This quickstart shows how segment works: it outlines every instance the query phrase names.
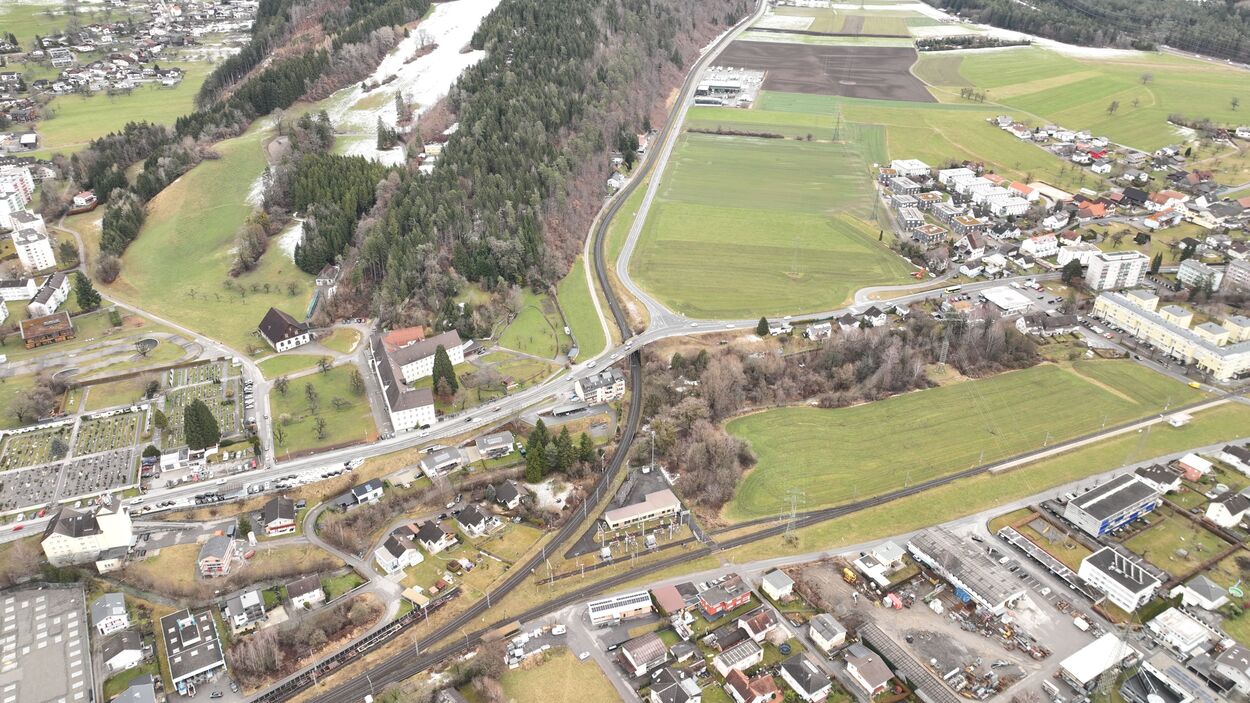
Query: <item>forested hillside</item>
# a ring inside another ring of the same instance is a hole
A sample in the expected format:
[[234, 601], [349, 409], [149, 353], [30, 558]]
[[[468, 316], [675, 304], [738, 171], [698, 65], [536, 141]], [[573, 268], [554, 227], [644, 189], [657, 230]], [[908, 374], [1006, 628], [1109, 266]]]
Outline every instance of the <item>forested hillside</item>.
[[671, 0], [504, 0], [478, 30], [472, 46], [488, 51], [486, 59], [464, 73], [446, 103], [460, 127], [445, 145], [438, 167], [428, 177], [413, 170], [383, 190], [380, 206], [359, 225], [361, 242], [353, 285], [358, 301], [371, 296], [374, 310], [386, 323], [431, 322], [465, 279], [495, 290], [506, 284], [542, 285], [564, 276], [604, 198], [610, 151], [664, 116], [664, 103], [701, 47], [751, 8], [750, 0], [709, 0], [695, 4]]
[[[120, 257], [143, 225], [145, 203], [178, 177], [205, 158], [213, 158], [212, 143], [241, 133], [258, 117], [289, 106], [302, 98], [319, 98], [364, 77], [403, 36], [403, 25], [419, 18], [429, 10], [429, 0], [311, 0], [262, 0], [249, 46], [217, 67], [207, 80], [197, 98], [198, 110], [177, 120], [173, 129], [144, 123], [129, 123], [123, 131], [101, 138], [63, 165], [69, 177], [82, 187], [92, 189], [106, 206], [102, 223], [101, 256], [96, 265], [95, 276], [109, 283], [120, 273]], [[324, 228], [337, 241], [351, 236], [355, 217], [373, 202], [371, 194], [358, 196], [363, 208], [350, 213], [350, 222]], [[143, 159], [143, 167], [131, 186], [125, 176], [127, 165]], [[48, 202], [44, 208], [51, 210], [64, 210], [65, 202]], [[355, 179], [347, 185], [352, 192], [359, 190]], [[359, 168], [350, 175], [361, 176]]]
[[1250, 62], [1250, 2], [1235, 0], [1211, 0], [1204, 2], [1191, 2], [1184, 0], [1028, 0], [924, 0], [930, 4], [958, 13], [977, 22], [1045, 37], [1072, 44], [1147, 49], [1160, 45], [1220, 58]]

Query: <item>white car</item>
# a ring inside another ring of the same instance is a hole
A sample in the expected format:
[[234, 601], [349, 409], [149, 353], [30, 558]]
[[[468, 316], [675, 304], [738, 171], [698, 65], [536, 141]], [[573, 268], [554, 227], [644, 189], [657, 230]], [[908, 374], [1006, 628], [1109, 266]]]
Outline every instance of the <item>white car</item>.
[[590, 657], [590, 653], [586, 651], [582, 651], [578, 656], [579, 661], [584, 661]]
[[597, 362], [595, 361], [591, 361], [587, 363], [587, 367], [589, 368], [593, 368], [596, 366]]

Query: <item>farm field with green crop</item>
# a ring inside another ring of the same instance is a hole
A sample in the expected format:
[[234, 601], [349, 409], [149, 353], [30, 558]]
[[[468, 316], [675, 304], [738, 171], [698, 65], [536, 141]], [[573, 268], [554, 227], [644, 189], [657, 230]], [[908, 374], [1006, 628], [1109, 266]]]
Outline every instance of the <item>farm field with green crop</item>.
[[[1113, 141], [1148, 151], [1178, 141], [1178, 133], [1166, 121], [1173, 112], [1192, 119], [1205, 118], [1224, 124], [1240, 124], [1245, 120], [1231, 99], [1246, 100], [1246, 72], [1218, 63], [1156, 53], [1090, 58], [1069, 56], [1038, 47], [1023, 47], [1003, 51], [967, 53], [961, 56], [925, 55], [920, 59], [917, 75], [937, 86], [973, 85], [988, 91], [988, 101], [999, 104], [1008, 111], [1024, 111], [1042, 120], [1107, 136]], [[1118, 102], [1118, 110], [1109, 111], [1111, 101]]]
[[[1094, 430], [1148, 415], [1169, 403], [1174, 407], [1201, 399], [1202, 393], [1125, 361], [1081, 361], [1069, 368], [1049, 364], [978, 380], [905, 394], [880, 401], [841, 409], [798, 407], [769, 410], [729, 421], [727, 430], [749, 442], [759, 462], [744, 478], [733, 501], [725, 509], [726, 518], [738, 520], [775, 514], [785, 507], [780, 485], [805, 490], [807, 510], [869, 497], [1059, 442]], [[884, 438], [892, 439], [890, 452], [881, 451]]]
[[[312, 291], [312, 276], [300, 271], [276, 245], [271, 245], [257, 269], [233, 279], [229, 275], [236, 232], [253, 210], [247, 201], [254, 177], [261, 175], [266, 165], [262, 144], [265, 129], [255, 126], [243, 136], [218, 143], [214, 148], [222, 158], [204, 161], [152, 199], [148, 205], [147, 223], [123, 256], [123, 273], [114, 283], [100, 286], [105, 293], [243, 351], [249, 347], [266, 348], [264, 341], [252, 333], [269, 307], [277, 307], [302, 320]], [[195, 262], [195, 266], [174, 265], [170, 262]]]
[[[680, 138], [631, 262], [632, 273], [641, 284], [680, 313], [706, 317], [750, 317], [764, 313], [827, 309], [845, 302], [854, 290], [865, 285], [905, 281], [910, 267], [879, 241], [877, 228], [864, 222], [873, 216], [873, 193], [868, 166], [860, 144], [687, 133]], [[769, 124], [759, 124], [757, 131], [773, 131]]]

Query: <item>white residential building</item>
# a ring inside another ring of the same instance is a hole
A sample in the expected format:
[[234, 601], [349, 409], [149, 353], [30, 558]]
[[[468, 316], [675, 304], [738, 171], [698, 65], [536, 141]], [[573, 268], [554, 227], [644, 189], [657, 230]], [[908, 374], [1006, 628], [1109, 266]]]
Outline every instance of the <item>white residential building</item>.
[[1090, 256], [1085, 277], [1086, 284], [1093, 290], [1109, 290], [1137, 287], [1149, 269], [1150, 258], [1138, 251], [1119, 251], [1117, 252], [1103, 252]]
[[91, 618], [93, 627], [99, 635], [105, 636], [124, 629], [128, 627], [130, 623], [125, 604], [124, 594], [117, 592], [103, 594], [91, 606]]
[[0, 300], [7, 301], [28, 301], [36, 294], [40, 286], [34, 278], [18, 278], [16, 279], [10, 279], [0, 280]]
[[1083, 267], [1089, 266], [1090, 259], [1102, 251], [1095, 245], [1081, 242], [1063, 246], [1058, 248], [1057, 257], [1057, 263], [1061, 268], [1074, 259]]
[[1193, 314], [1173, 304], [1156, 310], [1159, 301], [1157, 296], [1130, 291], [1126, 294], [1102, 293], [1095, 301], [1093, 315], [1123, 329], [1133, 337], [1149, 343], [1161, 351], [1187, 363], [1193, 363], [1218, 380], [1225, 381], [1250, 373], [1250, 320], [1234, 316], [1225, 319], [1223, 324], [1208, 322], [1192, 327]]
[[129, 548], [134, 542], [131, 519], [127, 509], [115, 503], [108, 503], [86, 510], [78, 510], [64, 506], [54, 514], [45, 531], [41, 545], [49, 562], [55, 566], [64, 566], [95, 561], [111, 550]]
[[65, 272], [57, 271], [47, 278], [26, 307], [28, 312], [32, 317], [42, 317], [55, 313], [64, 302], [68, 299], [71, 288], [69, 279]]
[[972, 170], [965, 167], [959, 167], [955, 168], [938, 170], [937, 175], [938, 182], [944, 186], [949, 186], [952, 179], [960, 177], [975, 178], [976, 174]]
[[385, 541], [382, 546], [375, 550], [375, 559], [386, 573], [392, 575], [400, 572], [405, 568], [422, 563], [424, 558], [420, 551], [414, 545], [398, 538], [392, 533]]
[[1054, 234], [1047, 233], [1033, 236], [1026, 239], [1020, 244], [1020, 253], [1039, 258], [1048, 258], [1052, 256], [1056, 256], [1059, 252], [1058, 241]]
[[911, 178], [929, 178], [931, 168], [923, 162], [916, 159], [897, 159], [890, 162], [890, 167], [900, 176]]
[[625, 379], [623, 374], [615, 368], [609, 368], [595, 374], [575, 381], [574, 390], [578, 397], [585, 402], [592, 404], [609, 402], [623, 396], [625, 391]]
[[29, 273], [33, 273], [54, 267], [56, 262], [50, 237], [32, 228], [15, 229], [11, 236], [18, 258], [25, 270]]
[[1174, 608], [1169, 608], [1152, 619], [1147, 626], [1152, 635], [1164, 645], [1186, 658], [1210, 642], [1220, 640], [1221, 636], [1205, 624], [1181, 610]]
[[412, 388], [404, 381], [398, 365], [391, 359], [381, 336], [375, 335], [370, 339], [372, 365], [383, 391], [383, 396], [393, 430], [398, 432], [428, 427], [437, 422], [437, 417], [433, 393], [429, 388]]
[[318, 604], [326, 602], [326, 595], [318, 576], [314, 574], [290, 583], [286, 586], [287, 594], [293, 607], [299, 609], [308, 609]]

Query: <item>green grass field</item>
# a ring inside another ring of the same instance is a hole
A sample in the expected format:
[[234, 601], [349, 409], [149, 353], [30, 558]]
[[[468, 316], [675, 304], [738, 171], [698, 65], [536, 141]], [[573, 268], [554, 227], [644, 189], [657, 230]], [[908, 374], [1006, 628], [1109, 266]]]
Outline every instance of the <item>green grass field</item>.
[[763, 540], [732, 550], [725, 558], [733, 563], [741, 563], [788, 554], [800, 554], [881, 539], [983, 511], [1130, 463], [1185, 450], [1189, 448], [1245, 437], [1250, 426], [1250, 407], [1239, 403], [1229, 403], [1194, 415], [1192, 423], [1180, 429], [1160, 423], [1147, 435], [1140, 434], [1122, 435], [1041, 460], [1002, 474], [983, 474], [796, 531], [796, 541], [789, 545], [780, 538]]
[[1172, 510], [1166, 509], [1155, 513], [1152, 517], [1152, 525], [1123, 543], [1126, 547], [1149, 562], [1177, 577], [1182, 576], [1219, 553], [1228, 544], [1213, 533], [1199, 526]]
[[[728, 431], [749, 442], [759, 461], [742, 482], [733, 501], [724, 509], [727, 518], [738, 520], [775, 514], [784, 509], [783, 486], [805, 490], [806, 509], [846, 503], [1031, 450], [1107, 426], [1151, 414], [1170, 402], [1173, 407], [1199, 399], [1202, 394], [1168, 378], [1161, 377], [1126, 361], [1079, 362], [1071, 369], [1049, 365], [902, 395], [869, 404], [834, 410], [800, 407], [769, 410], [730, 421]], [[889, 442], [893, 451], [882, 451], [883, 442]]]
[[0, 429], [10, 429], [20, 426], [13, 414], [8, 411], [15, 399], [33, 389], [35, 384], [35, 374], [26, 374], [7, 377], [0, 383], [0, 407], [6, 408], [0, 415]]
[[[255, 126], [243, 136], [218, 143], [214, 148], [222, 158], [203, 162], [160, 193], [148, 205], [148, 222], [124, 255], [122, 276], [112, 284], [100, 286], [105, 293], [243, 351], [249, 344], [264, 348], [264, 342], [252, 333], [269, 307], [277, 307], [302, 320], [312, 291], [313, 277], [299, 270], [276, 246], [271, 246], [256, 270], [232, 279], [228, 276], [236, 232], [253, 209], [246, 201], [253, 181], [266, 167], [261, 143], [265, 130]], [[178, 266], [176, 262], [195, 262], [195, 266]], [[233, 289], [227, 289], [224, 284], [231, 281]], [[289, 286], [294, 286], [295, 294], [289, 294]], [[239, 294], [239, 285], [247, 291]]]
[[360, 340], [360, 333], [353, 329], [347, 328], [337, 328], [329, 336], [323, 339], [319, 340], [319, 343], [329, 349], [345, 354], [354, 351]]
[[[1073, 129], [1084, 129], [1145, 151], [1178, 141], [1178, 134], [1165, 122], [1170, 113], [1180, 113], [1191, 118], [1206, 117], [1218, 123], [1236, 125], [1245, 122], [1244, 114], [1233, 108], [1231, 100], [1234, 96], [1244, 101], [1248, 96], [1246, 73], [1235, 68], [1216, 63], [1163, 54], [1143, 53], [1128, 57], [1075, 58], [1034, 46], [1004, 51], [965, 54], [958, 73], [974, 85], [989, 90], [989, 99], [1006, 107], [1025, 111]], [[1112, 100], [1119, 101], [1119, 110], [1110, 115], [1106, 109]], [[926, 57], [921, 64], [935, 59]]]
[[[618, 700], [619, 696], [607, 678], [594, 662], [579, 662], [568, 649], [563, 648], [550, 651], [540, 666], [519, 668], [507, 671], [499, 679], [508, 700], [518, 703], [580, 703], [584, 701], [603, 701]], [[476, 691], [466, 686], [461, 692], [472, 703], [478, 703], [483, 700]]]
[[547, 295], [539, 295], [525, 288], [523, 292], [523, 308], [500, 336], [499, 345], [510, 349], [545, 358], [553, 358], [567, 350], [570, 340], [563, 332], [563, 323], [556, 307]]
[[[275, 440], [279, 424], [284, 434], [283, 440], [275, 443], [275, 453], [294, 452], [358, 441], [367, 441], [378, 436], [367, 396], [357, 396], [351, 389], [351, 374], [355, 367], [347, 365], [334, 368], [325, 373], [316, 373], [293, 380], [285, 396], [274, 389], [270, 395], [275, 425]], [[319, 396], [318, 409], [315, 415], [310, 409], [305, 388], [308, 384], [312, 386]], [[318, 414], [326, 423], [326, 436], [318, 440], [315, 433], [315, 418]], [[348, 403], [343, 409], [335, 408], [333, 401], [336, 397]], [[282, 415], [291, 415], [290, 424], [281, 424]]]
[[[854, 290], [866, 285], [904, 281], [911, 268], [877, 240], [879, 230], [863, 221], [872, 217], [873, 192], [861, 144], [740, 137], [687, 133], [680, 138], [630, 264], [635, 278], [667, 304], [683, 314], [705, 317], [748, 317], [780, 311], [798, 312], [833, 308], [846, 301]], [[817, 129], [819, 116], [791, 122], [778, 120], [781, 129]], [[751, 121], [744, 110], [731, 116]], [[698, 120], [718, 119], [700, 111]], [[758, 131], [776, 131], [763, 122]]]
[[50, 104], [53, 118], [39, 121], [36, 126], [40, 135], [41, 147], [34, 155], [45, 157], [55, 153], [71, 154], [86, 146], [91, 140], [121, 129], [128, 122], [142, 119], [151, 122], [172, 125], [177, 118], [194, 111], [194, 98], [213, 65], [203, 62], [161, 62], [162, 66], [179, 66], [187, 72], [184, 78], [176, 87], [166, 88], [155, 85], [144, 85], [137, 88], [129, 95], [110, 96], [103, 94], [88, 96], [73, 95], [56, 97]]
[[96, 410], [134, 402], [142, 400], [148, 381], [161, 381], [160, 374], [152, 373], [90, 386], [87, 395], [85, 410]]
[[266, 379], [278, 378], [278, 376], [289, 375], [299, 371], [315, 368], [322, 357], [315, 355], [284, 353], [271, 356], [258, 363], [259, 367]]
[[23, 50], [28, 50], [36, 35], [46, 35], [64, 27], [69, 19], [61, 3], [49, 2], [47, 3], [8, 3], [0, 4], [0, 31], [13, 33], [22, 45]]
[[579, 358], [589, 358], [601, 352], [607, 344], [603, 326], [595, 309], [592, 290], [585, 271], [582, 258], [578, 257], [569, 273], [557, 286], [557, 298], [579, 347]]
[[987, 123], [986, 119], [1002, 112], [1001, 108], [982, 105], [869, 100], [838, 97], [763, 91], [756, 107], [764, 111], [800, 114], [787, 123], [810, 124], [812, 115], [830, 116], [841, 114], [843, 119], [863, 128], [883, 132], [884, 149], [877, 153], [869, 143], [862, 148], [878, 162], [901, 158], [917, 158], [936, 167], [968, 160], [984, 163], [1000, 174], [1019, 180], [1041, 180], [1065, 189], [1075, 189], [1100, 182], [1099, 178], [1031, 144], [1025, 142]]

